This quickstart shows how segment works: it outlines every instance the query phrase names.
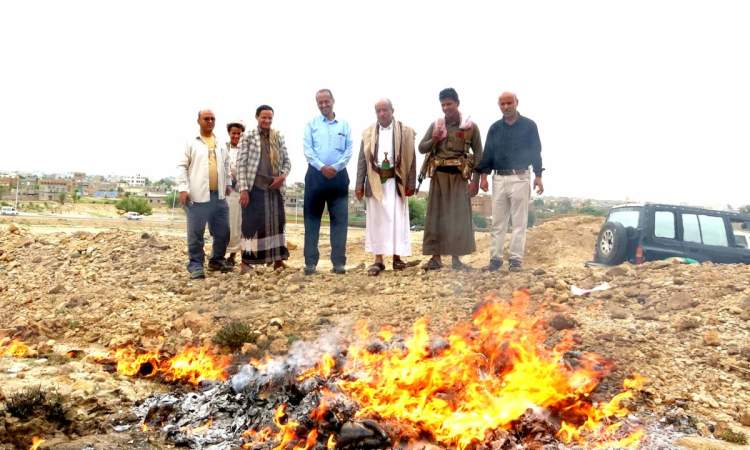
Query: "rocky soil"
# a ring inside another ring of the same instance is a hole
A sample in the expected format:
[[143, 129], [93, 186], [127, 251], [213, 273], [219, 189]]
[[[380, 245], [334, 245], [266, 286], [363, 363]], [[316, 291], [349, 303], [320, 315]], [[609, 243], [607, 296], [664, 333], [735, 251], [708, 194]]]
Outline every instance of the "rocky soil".
[[[750, 436], [750, 305], [750, 265], [690, 265], [667, 261], [607, 268], [586, 268], [601, 221], [590, 217], [565, 217], [539, 225], [528, 233], [526, 269], [519, 273], [490, 273], [480, 270], [487, 262], [488, 234], [476, 233], [479, 252], [463, 259], [476, 270], [461, 273], [449, 269], [427, 273], [415, 266], [402, 272], [387, 271], [376, 278], [366, 276], [370, 256], [363, 253], [363, 231], [350, 231], [348, 273], [342, 276], [329, 273], [323, 261], [316, 276], [302, 275], [301, 228], [290, 225], [291, 267], [277, 273], [263, 267], [250, 274], [210, 274], [205, 281], [189, 281], [185, 269], [186, 255], [184, 238], [155, 229], [103, 228], [89, 232], [42, 233], [27, 224], [0, 223], [0, 349], [12, 338], [20, 338], [31, 347], [32, 358], [0, 357], [0, 404], [21, 389], [36, 386], [56, 390], [62, 397], [70, 424], [62, 424], [39, 418], [24, 421], [0, 411], [0, 450], [29, 447], [32, 434], [47, 438], [41, 448], [63, 449], [100, 448], [169, 448], [159, 437], [130, 427], [132, 405], [154, 392], [175, 387], [113, 374], [95, 360], [109, 350], [126, 344], [177, 349], [187, 343], [209, 342], [219, 328], [231, 321], [242, 321], [258, 332], [255, 344], [244, 346], [246, 356], [284, 353], [295, 340], [312, 340], [335, 327], [349, 327], [362, 318], [406, 333], [415, 319], [427, 315], [435, 333], [469, 317], [474, 307], [490, 293], [507, 298], [516, 289], [529, 288], [537, 312], [549, 319], [551, 335], [570, 329], [576, 334], [582, 349], [594, 351], [614, 360], [616, 368], [599, 389], [602, 395], [617, 391], [623, 378], [637, 372], [650, 380], [635, 411], [665, 425], [673, 423], [691, 436], [678, 444], [691, 448], [733, 448], [729, 444], [703, 439], [730, 429]], [[612, 288], [583, 297], [572, 296], [570, 286], [590, 288], [605, 282]], [[414, 254], [420, 255], [421, 234], [413, 234]], [[328, 256], [327, 235], [321, 236], [321, 255]]]

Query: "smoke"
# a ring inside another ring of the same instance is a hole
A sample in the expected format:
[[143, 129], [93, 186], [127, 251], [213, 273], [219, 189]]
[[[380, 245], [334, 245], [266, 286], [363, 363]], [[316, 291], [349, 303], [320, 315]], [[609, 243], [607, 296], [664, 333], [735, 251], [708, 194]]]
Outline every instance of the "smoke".
[[321, 360], [325, 354], [337, 355], [345, 346], [345, 339], [350, 335], [345, 332], [346, 326], [340, 326], [329, 331], [313, 341], [295, 341], [291, 346], [287, 354], [267, 360], [258, 366], [247, 364], [235, 375], [230, 380], [233, 390], [238, 393], [244, 391], [250, 384], [257, 385], [265, 385], [312, 367]]

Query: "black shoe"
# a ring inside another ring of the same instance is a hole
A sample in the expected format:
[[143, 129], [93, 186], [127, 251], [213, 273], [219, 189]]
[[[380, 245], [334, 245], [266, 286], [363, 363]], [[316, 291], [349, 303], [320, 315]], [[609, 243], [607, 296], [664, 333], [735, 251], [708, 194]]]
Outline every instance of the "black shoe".
[[471, 271], [470, 267], [465, 264], [458, 258], [452, 258], [452, 261], [451, 266], [453, 270], [460, 271]]
[[305, 266], [304, 269], [304, 275], [308, 276], [316, 273], [316, 266]]
[[190, 272], [190, 279], [192, 280], [203, 279], [205, 278], [205, 274], [204, 269], [200, 268], [194, 270]]
[[234, 268], [225, 260], [217, 260], [215, 261], [209, 261], [208, 266], [208, 271], [221, 271], [222, 273], [231, 272]]
[[331, 272], [337, 274], [341, 275], [346, 273], [346, 271], [345, 266], [341, 265], [335, 265], [331, 270]]
[[487, 270], [491, 272], [497, 271], [501, 268], [503, 263], [502, 260], [492, 259], [491, 259], [489, 263], [488, 268]]
[[226, 260], [227, 264], [231, 266], [231, 267], [235, 267], [236, 263], [236, 253], [230, 253], [229, 257]]
[[509, 266], [509, 271], [514, 272], [521, 272], [522, 270], [522, 262], [518, 260], [511, 260]]

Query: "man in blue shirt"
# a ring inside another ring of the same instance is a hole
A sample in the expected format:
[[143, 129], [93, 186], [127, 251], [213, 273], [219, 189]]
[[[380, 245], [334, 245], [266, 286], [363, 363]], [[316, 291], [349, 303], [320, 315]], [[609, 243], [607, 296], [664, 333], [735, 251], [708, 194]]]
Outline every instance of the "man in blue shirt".
[[330, 90], [321, 88], [316, 94], [316, 101], [321, 114], [309, 122], [305, 127], [304, 140], [304, 153], [309, 165], [305, 178], [304, 211], [305, 238], [304, 243], [305, 275], [314, 274], [320, 256], [318, 248], [320, 227], [324, 206], [328, 207], [330, 222], [331, 260], [333, 264], [332, 273], [345, 274], [346, 254], [346, 244], [348, 224], [348, 205], [349, 179], [346, 167], [352, 155], [352, 145], [350, 125], [345, 121], [337, 119], [333, 110], [334, 98]]

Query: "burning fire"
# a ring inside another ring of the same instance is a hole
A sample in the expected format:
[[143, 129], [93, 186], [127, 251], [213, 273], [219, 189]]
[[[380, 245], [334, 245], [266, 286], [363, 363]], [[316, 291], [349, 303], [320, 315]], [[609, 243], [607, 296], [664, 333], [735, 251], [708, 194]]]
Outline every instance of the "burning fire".
[[[359, 342], [349, 346], [345, 360], [338, 365], [332, 356], [326, 355], [315, 368], [300, 374], [299, 381], [315, 375], [325, 379], [335, 376], [338, 388], [360, 405], [356, 416], [400, 424], [413, 431], [396, 439], [415, 440], [427, 436], [442, 446], [464, 450], [482, 442], [496, 430], [509, 430], [530, 411], [556, 424], [557, 437], [561, 442], [592, 448], [636, 448], [643, 436], [643, 430], [625, 430], [620, 420], [629, 413], [623, 402], [633, 397], [633, 391], [641, 389], [645, 380], [639, 375], [625, 381], [625, 391], [603, 404], [592, 402], [590, 395], [613, 365], [597, 354], [573, 351], [573, 339], [569, 334], [552, 348], [545, 346], [545, 322], [526, 315], [529, 299], [525, 292], [516, 292], [511, 302], [489, 301], [476, 312], [471, 322], [459, 324], [443, 339], [428, 335], [426, 319], [420, 319], [414, 324], [412, 335], [402, 345], [372, 347], [373, 338], [365, 326], [358, 329]], [[287, 416], [283, 404], [277, 411], [274, 422], [278, 432], [269, 430], [247, 432], [245, 436], [252, 439], [244, 448], [272, 439], [279, 443], [274, 450], [308, 450], [320, 439], [333, 449], [336, 439], [333, 434], [320, 436], [315, 426], [309, 431]], [[324, 394], [318, 407], [310, 416], [310, 422], [320, 425], [328, 393]], [[377, 336], [387, 343], [393, 336], [390, 331], [380, 331]]]
[[[273, 450], [283, 450], [287, 448], [288, 444], [293, 443], [298, 441], [296, 431], [299, 426], [298, 422], [287, 418], [285, 404], [278, 407], [274, 416], [274, 423], [279, 431], [275, 433], [269, 426], [260, 431], [248, 430], [243, 435], [252, 439], [250, 443], [244, 444], [242, 448], [248, 449], [254, 445], [274, 439], [280, 443]], [[318, 436], [317, 430], [313, 429], [307, 436], [303, 445], [294, 446], [292, 450], [308, 450], [315, 446]]]
[[32, 438], [32, 446], [28, 449], [31, 450], [37, 450], [41, 444], [45, 442], [45, 439], [35, 436], [33, 437]]
[[219, 355], [209, 348], [201, 347], [186, 347], [179, 353], [172, 357], [167, 357], [161, 352], [156, 350], [140, 352], [130, 346], [116, 350], [115, 358], [117, 365], [117, 372], [129, 376], [138, 376], [149, 378], [158, 376], [167, 381], [186, 382], [196, 386], [203, 381], [222, 381], [227, 379], [226, 369], [231, 361], [231, 356]]
[[29, 347], [23, 342], [14, 338], [11, 342], [4, 347], [0, 345], [0, 356], [17, 357], [19, 358], [27, 355], [29, 351]]

